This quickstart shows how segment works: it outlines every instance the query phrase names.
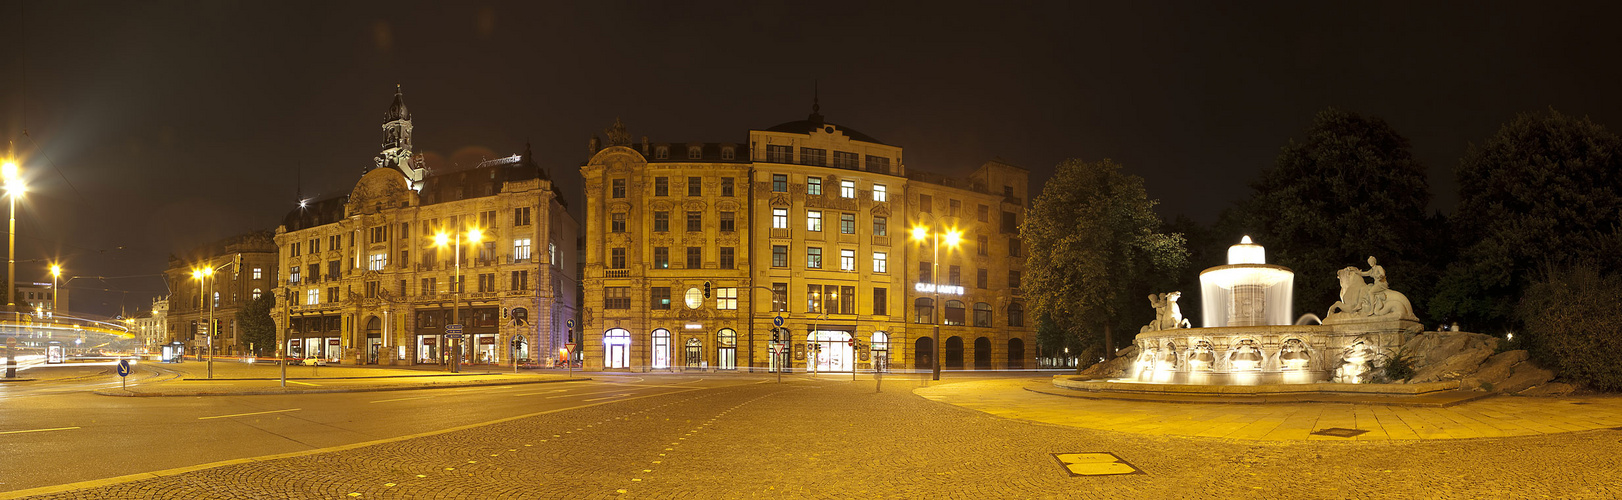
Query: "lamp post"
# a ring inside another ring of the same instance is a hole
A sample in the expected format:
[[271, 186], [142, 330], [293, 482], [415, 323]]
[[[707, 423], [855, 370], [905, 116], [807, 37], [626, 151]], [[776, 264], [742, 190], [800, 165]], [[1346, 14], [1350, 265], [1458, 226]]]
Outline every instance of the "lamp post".
[[[206, 353], [206, 378], [212, 379], [212, 360], [213, 356], [212, 341], [214, 334], [214, 311], [213, 302], [208, 302], [209, 309], [208, 322], [205, 327]], [[202, 268], [193, 270], [193, 277], [199, 281], [199, 288], [200, 302], [210, 300], [204, 293], [203, 283], [207, 281], [209, 285], [208, 291], [212, 292], [213, 283], [210, 279], [215, 271], [211, 263]]]
[[20, 168], [14, 159], [8, 158], [0, 167], [0, 176], [4, 181], [4, 187], [9, 203], [9, 219], [8, 266], [7, 271], [8, 285], [6, 291], [8, 302], [8, 309], [15, 314], [16, 297], [15, 276], [15, 254], [16, 224], [15, 217], [17, 197], [26, 192], [26, 186], [20, 177]]
[[[461, 259], [460, 248], [462, 236], [458, 234], [454, 236], [453, 250], [455, 262], [452, 286], [454, 288], [452, 321], [459, 325], [460, 323], [459, 307], [463, 289], [460, 279], [460, 263]], [[458, 374], [459, 368], [461, 351], [460, 346], [460, 339], [452, 339], [450, 344], [452, 351], [450, 371]], [[470, 244], [479, 242], [482, 238], [482, 232], [480, 228], [474, 227], [468, 230], [466, 236]], [[442, 232], [434, 236], [435, 246], [441, 248], [445, 246], [452, 236]]]
[[[926, 238], [932, 238], [933, 256], [931, 275], [932, 307], [931, 321], [934, 323], [932, 345], [932, 356], [933, 380], [939, 380], [941, 371], [940, 354], [942, 350], [940, 339], [940, 325], [944, 320], [944, 311], [939, 299], [939, 259], [942, 231], [937, 221], [934, 232], [922, 226], [913, 227], [912, 235], [915, 240], [922, 241]], [[955, 229], [945, 230], [946, 244], [955, 249], [961, 238], [961, 233]], [[940, 315], [934, 312], [940, 310]]]
[[52, 289], [52, 298], [53, 302], [52, 315], [57, 311], [58, 305], [58, 300], [59, 292], [57, 283], [61, 275], [61, 266], [57, 264], [53, 264], [50, 268], [50, 272], [53, 278]]

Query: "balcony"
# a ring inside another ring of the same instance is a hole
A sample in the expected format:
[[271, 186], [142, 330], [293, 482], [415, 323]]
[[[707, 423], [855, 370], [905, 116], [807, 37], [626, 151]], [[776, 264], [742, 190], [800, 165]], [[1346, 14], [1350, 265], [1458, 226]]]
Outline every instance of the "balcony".
[[629, 276], [630, 270], [626, 269], [610, 269], [605, 271], [604, 277], [609, 278], [628, 278]]
[[786, 228], [771, 228], [770, 231], [770, 238], [777, 239], [786, 239], [790, 238], [790, 230]]
[[875, 235], [870, 238], [872, 239], [871, 244], [877, 246], [890, 246], [890, 240], [889, 236], [885, 235]]

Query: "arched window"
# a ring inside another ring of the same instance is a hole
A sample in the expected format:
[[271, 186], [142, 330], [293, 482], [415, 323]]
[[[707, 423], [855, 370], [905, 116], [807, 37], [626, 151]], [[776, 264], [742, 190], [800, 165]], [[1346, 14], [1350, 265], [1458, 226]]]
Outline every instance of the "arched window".
[[616, 328], [606, 331], [603, 338], [605, 360], [603, 368], [629, 368], [629, 346], [631, 342], [630, 334], [626, 329]]
[[261, 298], [262, 294], [262, 290], [258, 288], [252, 289], [252, 294], [251, 296], [253, 300], [257, 300]]
[[876, 351], [884, 351], [888, 350], [888, 336], [886, 332], [878, 331], [871, 336], [871, 350]]
[[992, 368], [991, 364], [992, 354], [992, 344], [989, 338], [985, 337], [978, 337], [974, 343], [974, 362], [976, 370], [988, 370]]
[[934, 323], [934, 316], [933, 299], [920, 297], [915, 300], [915, 323]]
[[1008, 340], [1007, 363], [1007, 369], [1023, 369], [1024, 351], [1024, 344], [1022, 339], [1018, 338], [1012, 338]]
[[977, 302], [974, 306], [974, 322], [973, 326], [978, 327], [988, 327], [992, 326], [992, 310], [990, 304], [983, 302]]
[[736, 369], [736, 339], [737, 335], [734, 329], [727, 328], [720, 330], [717, 334], [717, 342], [718, 350], [716, 358], [716, 369], [731, 370]]
[[667, 330], [662, 328], [654, 330], [652, 338], [651, 367], [657, 369], [666, 369], [670, 368], [671, 354], [671, 333]]
[[1023, 305], [1017, 301], [1009, 304], [1007, 311], [1008, 326], [1015, 327], [1020, 327], [1024, 326], [1024, 314]]
[[964, 366], [964, 344], [962, 338], [957, 336], [953, 336], [946, 339], [943, 345], [943, 367], [947, 369], [956, 369], [961, 370]]
[[366, 320], [365, 327], [365, 331], [370, 334], [373, 333], [380, 333], [382, 324], [380, 319], [376, 316], [371, 316]]
[[915, 357], [914, 369], [933, 369], [933, 363], [934, 343], [930, 337], [920, 337], [916, 340], [914, 349]]
[[944, 312], [946, 325], [964, 325], [965, 313], [964, 305], [961, 301], [955, 300], [948, 300], [945, 304]]

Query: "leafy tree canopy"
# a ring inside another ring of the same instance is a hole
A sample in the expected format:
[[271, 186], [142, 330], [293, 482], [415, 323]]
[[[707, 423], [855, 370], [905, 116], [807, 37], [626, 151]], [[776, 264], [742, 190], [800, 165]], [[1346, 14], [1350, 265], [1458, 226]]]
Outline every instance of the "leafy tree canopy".
[[1622, 192], [1622, 139], [1586, 117], [1574, 117], [1553, 111], [1521, 114], [1482, 143], [1471, 145], [1455, 171], [1462, 196], [1453, 224], [1460, 248], [1458, 261], [1451, 265], [1431, 306], [1435, 313], [1475, 331], [1493, 331], [1513, 328], [1513, 309], [1539, 270], [1548, 266], [1594, 265], [1602, 274], [1622, 271]]
[[277, 345], [275, 324], [270, 314], [274, 301], [273, 295], [265, 294], [259, 298], [251, 300], [241, 309], [237, 313], [237, 323], [241, 329], [242, 341], [252, 346], [257, 356], [264, 356], [274, 353]]
[[1085, 359], [1112, 354], [1118, 342], [1113, 335], [1114, 330], [1137, 331], [1135, 323], [1146, 323], [1153, 315], [1144, 298], [1150, 289], [1169, 289], [1188, 260], [1182, 235], [1161, 233], [1161, 219], [1152, 211], [1157, 202], [1147, 198], [1141, 177], [1121, 173], [1121, 166], [1109, 160], [1091, 163], [1073, 159], [1060, 163], [1032, 205], [1020, 234], [1032, 250], [1026, 264], [1026, 288], [1034, 315], [1067, 336], [1081, 339], [1076, 345], [1097, 348], [1077, 354]]

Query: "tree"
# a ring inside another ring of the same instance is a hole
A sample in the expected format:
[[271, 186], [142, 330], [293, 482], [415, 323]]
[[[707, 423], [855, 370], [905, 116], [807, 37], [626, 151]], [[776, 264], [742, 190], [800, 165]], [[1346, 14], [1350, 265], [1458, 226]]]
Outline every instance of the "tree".
[[1537, 273], [1543, 277], [1529, 284], [1524, 299], [1519, 302], [1516, 314], [1525, 327], [1521, 331], [1531, 354], [1543, 366], [1555, 370], [1562, 379], [1604, 391], [1622, 391], [1622, 324], [1608, 318], [1615, 313], [1618, 295], [1622, 295], [1622, 275], [1602, 273], [1593, 266], [1581, 265], [1570, 268], [1556, 268]]
[[1077, 339], [1076, 344], [1058, 344], [1082, 346], [1081, 352], [1071, 351], [1084, 359], [1112, 356], [1117, 346], [1114, 330], [1128, 328], [1136, 332], [1136, 323], [1147, 323], [1153, 313], [1143, 299], [1153, 288], [1169, 288], [1188, 260], [1182, 235], [1161, 233], [1161, 219], [1152, 211], [1157, 202], [1147, 198], [1141, 177], [1121, 173], [1121, 166], [1109, 160], [1090, 163], [1073, 159], [1060, 163], [1032, 205], [1020, 234], [1032, 250], [1026, 262], [1027, 287], [1033, 313], [1064, 334]]
[[237, 322], [240, 326], [243, 342], [250, 344], [253, 348], [256, 356], [264, 356], [274, 352], [277, 344], [275, 323], [270, 314], [274, 301], [273, 295], [265, 294], [256, 299], [252, 299], [241, 309], [237, 313]]
[[1616, 257], [1622, 248], [1622, 139], [1593, 121], [1552, 111], [1521, 114], [1480, 145], [1471, 144], [1455, 171], [1461, 189], [1460, 204], [1453, 221], [1459, 247], [1459, 260], [1449, 267], [1431, 307], [1437, 314], [1463, 323], [1475, 331], [1505, 331], [1515, 327], [1514, 308], [1540, 268], [1592, 264], [1600, 273], [1622, 272], [1622, 260]]
[[[1267, 248], [1269, 263], [1285, 266], [1295, 271], [1294, 314], [1322, 313], [1338, 298], [1339, 288], [1336, 271], [1347, 266], [1367, 267], [1367, 257], [1376, 257], [1382, 266], [1392, 271], [1390, 287], [1416, 298], [1428, 297], [1439, 273], [1432, 256], [1439, 254], [1446, 226], [1440, 216], [1426, 217], [1430, 195], [1424, 169], [1411, 153], [1409, 142], [1381, 119], [1330, 108], [1317, 114], [1304, 139], [1285, 144], [1273, 166], [1252, 183], [1253, 195], [1239, 204], [1237, 216], [1256, 242]], [[1228, 246], [1238, 242], [1240, 235], [1227, 235]]]

